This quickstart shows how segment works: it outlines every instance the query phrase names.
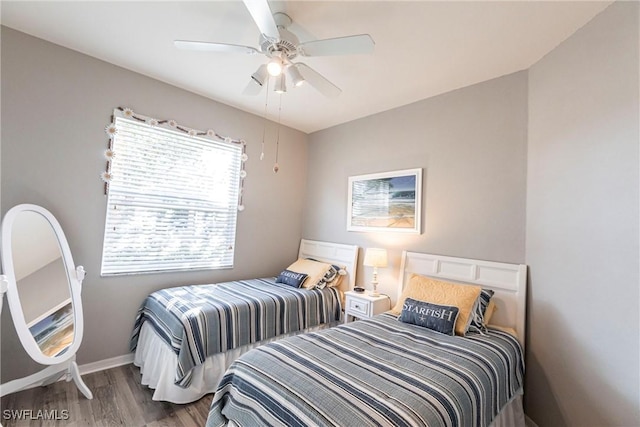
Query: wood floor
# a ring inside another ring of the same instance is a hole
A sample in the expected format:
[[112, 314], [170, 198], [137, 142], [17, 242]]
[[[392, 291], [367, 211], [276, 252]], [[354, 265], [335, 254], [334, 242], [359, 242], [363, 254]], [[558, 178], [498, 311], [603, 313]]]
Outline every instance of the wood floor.
[[[91, 401], [82, 395], [72, 382], [60, 381], [45, 387], [34, 388], [3, 397], [0, 402], [0, 422], [4, 427], [17, 426], [70, 426], [74, 427], [97, 426], [113, 426], [117, 425], [131, 427], [149, 426], [186, 427], [203, 427], [206, 421], [212, 396], [208, 394], [198, 401], [190, 404], [182, 405], [152, 401], [152, 389], [140, 384], [140, 370], [132, 364], [82, 376], [83, 380], [93, 393], [94, 397]], [[12, 415], [22, 415], [22, 420], [12, 419]], [[53, 418], [58, 417], [58, 421], [43, 420], [44, 417]]]

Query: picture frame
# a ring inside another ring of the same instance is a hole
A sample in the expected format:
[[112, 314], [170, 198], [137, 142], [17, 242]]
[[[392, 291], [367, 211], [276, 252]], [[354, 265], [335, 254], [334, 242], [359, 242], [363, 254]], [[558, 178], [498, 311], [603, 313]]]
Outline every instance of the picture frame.
[[348, 177], [348, 198], [347, 231], [374, 232], [392, 232], [421, 234], [422, 179], [422, 168], [393, 171]]

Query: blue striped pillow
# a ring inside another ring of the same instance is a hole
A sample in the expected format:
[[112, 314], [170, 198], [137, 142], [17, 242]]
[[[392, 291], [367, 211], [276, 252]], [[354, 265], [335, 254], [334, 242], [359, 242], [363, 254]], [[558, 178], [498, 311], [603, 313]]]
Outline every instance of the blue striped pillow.
[[484, 323], [484, 316], [487, 308], [491, 299], [494, 294], [494, 291], [489, 289], [482, 289], [477, 302], [469, 329], [471, 330], [480, 331], [484, 330], [487, 327]]
[[440, 305], [422, 301], [406, 298], [404, 302], [402, 311], [398, 319], [399, 321], [416, 325], [428, 328], [437, 332], [452, 336], [455, 334], [455, 325], [459, 312], [459, 308], [454, 306]]

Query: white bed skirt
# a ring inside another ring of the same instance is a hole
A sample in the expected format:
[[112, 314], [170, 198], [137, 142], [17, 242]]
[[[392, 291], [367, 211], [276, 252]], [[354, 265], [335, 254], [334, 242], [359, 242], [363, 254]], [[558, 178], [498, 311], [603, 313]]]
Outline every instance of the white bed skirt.
[[176, 355], [171, 349], [158, 335], [149, 323], [145, 321], [141, 328], [133, 363], [141, 369], [142, 378], [141, 383], [155, 390], [152, 399], [158, 401], [167, 401], [172, 403], [183, 404], [193, 402], [207, 394], [213, 393], [224, 374], [233, 361], [248, 351], [261, 345], [304, 332], [311, 332], [337, 325], [339, 323], [325, 324], [304, 330], [282, 335], [255, 343], [247, 345], [208, 357], [203, 364], [196, 366], [193, 370], [191, 385], [187, 388], [180, 387], [174, 384], [178, 360]]
[[526, 424], [522, 401], [522, 390], [504, 407], [490, 425], [490, 427], [525, 427]]

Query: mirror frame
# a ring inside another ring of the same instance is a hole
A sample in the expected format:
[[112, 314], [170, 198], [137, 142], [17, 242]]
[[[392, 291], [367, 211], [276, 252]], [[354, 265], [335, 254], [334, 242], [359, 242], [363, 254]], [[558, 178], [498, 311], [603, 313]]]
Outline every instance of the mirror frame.
[[[83, 333], [83, 321], [81, 297], [81, 283], [84, 276], [84, 270], [81, 265], [76, 269], [67, 240], [60, 225], [54, 216], [47, 210], [39, 206], [30, 204], [20, 204], [10, 209], [5, 215], [2, 221], [1, 248], [0, 258], [5, 276], [8, 283], [7, 288], [7, 298], [13, 321], [19, 338], [25, 350], [35, 362], [45, 365], [56, 365], [74, 358], [77, 351], [82, 341]], [[58, 242], [67, 275], [73, 310], [74, 328], [74, 336], [71, 344], [64, 353], [56, 356], [48, 356], [44, 355], [28, 328], [25, 319], [16, 282], [12, 249], [12, 230], [16, 217], [22, 212], [34, 212], [43, 216], [50, 224]]]

